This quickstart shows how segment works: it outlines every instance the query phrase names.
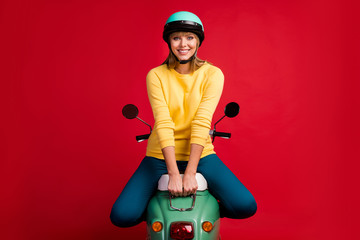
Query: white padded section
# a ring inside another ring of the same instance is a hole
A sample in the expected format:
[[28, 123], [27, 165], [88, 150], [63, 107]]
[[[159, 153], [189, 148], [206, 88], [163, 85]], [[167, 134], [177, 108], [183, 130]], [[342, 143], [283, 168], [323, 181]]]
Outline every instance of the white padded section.
[[[158, 190], [163, 191], [168, 191], [169, 174], [165, 174], [163, 175], [162, 175], [158, 182]], [[207, 182], [203, 175], [199, 173], [196, 173], [196, 179], [198, 186], [198, 191], [202, 191], [206, 190], [208, 186], [207, 183]], [[183, 174], [179, 174], [181, 175], [182, 178], [183, 176]]]

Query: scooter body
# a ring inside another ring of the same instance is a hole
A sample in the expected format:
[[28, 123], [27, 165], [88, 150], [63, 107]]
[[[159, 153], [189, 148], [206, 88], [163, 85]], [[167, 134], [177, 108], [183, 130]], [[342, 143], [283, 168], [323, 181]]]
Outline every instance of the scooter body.
[[[197, 180], [199, 184], [199, 189], [195, 195], [184, 197], [178, 197], [174, 198], [170, 196], [168, 191], [159, 189], [149, 202], [147, 210], [147, 227], [148, 239], [155, 240], [182, 239], [180, 240], [191, 239], [212, 240], [219, 239], [220, 223], [220, 219], [219, 206], [217, 200], [208, 192], [207, 187], [202, 187], [201, 181], [207, 181], [201, 176], [204, 179]], [[161, 224], [161, 229], [157, 228]], [[161, 178], [158, 184], [160, 185]], [[153, 227], [154, 224], [158, 226]]]

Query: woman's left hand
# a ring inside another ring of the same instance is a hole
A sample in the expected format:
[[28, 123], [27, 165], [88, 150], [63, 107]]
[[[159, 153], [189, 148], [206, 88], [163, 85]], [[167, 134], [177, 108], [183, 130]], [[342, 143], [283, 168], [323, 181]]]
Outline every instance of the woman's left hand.
[[195, 177], [196, 175], [196, 173], [189, 173], [185, 172], [183, 178], [183, 196], [187, 196], [191, 194], [195, 194], [198, 188], [198, 185]]

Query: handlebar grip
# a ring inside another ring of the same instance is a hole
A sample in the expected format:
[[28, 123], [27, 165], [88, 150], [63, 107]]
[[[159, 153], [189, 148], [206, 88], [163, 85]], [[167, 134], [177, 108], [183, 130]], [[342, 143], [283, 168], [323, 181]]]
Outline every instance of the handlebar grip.
[[142, 135], [136, 136], [136, 140], [137, 142], [141, 142], [148, 139], [150, 135], [151, 134], [144, 134], [146, 135]]
[[215, 132], [214, 131], [213, 136], [220, 137], [228, 139], [231, 137], [231, 133], [219, 132]]

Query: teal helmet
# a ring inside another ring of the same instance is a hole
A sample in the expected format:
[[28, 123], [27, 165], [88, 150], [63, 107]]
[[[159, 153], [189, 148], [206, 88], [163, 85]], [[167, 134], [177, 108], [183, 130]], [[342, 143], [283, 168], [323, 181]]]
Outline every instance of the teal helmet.
[[175, 32], [191, 32], [197, 35], [200, 41], [199, 46], [201, 45], [204, 39], [204, 28], [202, 23], [200, 19], [194, 14], [190, 12], [185, 11], [181, 11], [173, 14], [168, 18], [165, 24], [163, 34], [163, 38], [165, 42], [169, 44], [169, 35]]

